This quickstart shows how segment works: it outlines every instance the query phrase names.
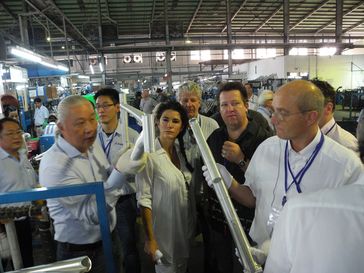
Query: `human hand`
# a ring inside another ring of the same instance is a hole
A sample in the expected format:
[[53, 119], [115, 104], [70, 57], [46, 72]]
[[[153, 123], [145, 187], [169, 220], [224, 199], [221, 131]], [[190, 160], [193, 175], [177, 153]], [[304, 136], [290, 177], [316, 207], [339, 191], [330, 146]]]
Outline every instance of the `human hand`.
[[154, 240], [146, 240], [144, 246], [144, 250], [147, 255], [151, 257], [151, 258], [154, 262], [158, 263], [162, 262], [160, 260], [163, 255], [158, 248], [158, 245], [156, 241]]
[[243, 159], [245, 159], [245, 155], [244, 154], [241, 150], [239, 145], [233, 142], [229, 141], [225, 141], [222, 147], [222, 149], [221, 153], [222, 157], [229, 161], [234, 163], [237, 164]]
[[144, 153], [143, 154], [139, 160], [133, 160], [129, 157], [131, 157], [132, 149], [130, 148], [125, 152], [121, 155], [116, 164], [116, 169], [122, 173], [134, 175], [142, 171], [144, 168], [146, 164], [147, 160], [147, 155], [148, 154]]
[[[224, 166], [218, 163], [216, 163], [217, 167], [224, 182], [227, 189], [229, 189], [231, 186], [233, 179], [233, 177], [232, 176]], [[211, 187], [213, 186], [213, 182], [210, 174], [206, 166], [204, 165], [202, 168], [203, 174], [208, 185]]]

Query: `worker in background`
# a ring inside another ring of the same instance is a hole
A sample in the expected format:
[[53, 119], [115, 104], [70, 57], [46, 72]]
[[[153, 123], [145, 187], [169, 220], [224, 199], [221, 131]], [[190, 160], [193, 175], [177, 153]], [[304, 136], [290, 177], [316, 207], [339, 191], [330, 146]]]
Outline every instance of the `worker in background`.
[[[221, 115], [226, 125], [214, 131], [207, 140], [208, 144], [216, 162], [222, 164], [231, 172], [233, 176], [239, 184], [245, 184], [245, 179], [244, 173], [253, 155], [259, 144], [272, 135], [257, 123], [253, 120], [248, 118], [247, 114], [248, 104], [248, 98], [246, 90], [240, 82], [227, 82], [221, 86], [217, 95]], [[216, 265], [214, 264], [214, 272], [233, 272], [235, 267], [240, 265], [234, 262], [234, 244], [223, 212], [215, 192], [214, 193], [210, 188], [207, 195], [208, 199], [208, 209], [209, 215], [208, 220], [210, 227], [212, 250]], [[254, 217], [254, 209], [235, 203], [235, 207], [241, 223], [245, 231], [248, 233]]]
[[259, 95], [258, 99], [258, 103], [259, 107], [257, 108], [257, 112], [259, 112], [267, 121], [272, 131], [274, 131], [274, 125], [273, 125], [271, 120], [272, 114], [274, 110], [272, 106], [273, 98], [274, 95], [273, 91], [269, 90], [265, 90]]
[[[98, 181], [104, 181], [104, 190], [109, 216], [110, 230], [112, 238], [113, 254], [117, 272], [123, 272], [121, 262], [121, 250], [119, 237], [115, 229], [116, 223], [115, 206], [121, 194], [120, 190], [127, 181], [127, 175], [139, 172], [144, 168], [146, 161], [145, 155], [138, 161], [130, 160], [131, 151], [130, 149], [121, 155], [116, 163], [115, 167], [110, 165], [105, 154], [99, 146], [94, 144], [97, 134], [97, 124], [95, 112], [89, 101], [83, 97], [74, 95], [65, 98], [58, 106], [58, 120], [57, 125], [60, 132], [55, 144], [45, 153], [41, 161], [39, 173], [41, 185], [47, 187], [83, 184]], [[95, 197], [91, 194], [46, 200], [50, 215], [54, 222], [55, 238], [57, 245], [57, 260], [63, 260], [86, 255], [92, 260], [92, 272], [106, 273], [105, 261], [103, 253], [101, 237]]]
[[152, 112], [154, 108], [157, 104], [157, 101], [156, 101], [151, 97], [148, 89], [144, 89], [141, 96], [142, 96], [142, 98], [140, 102], [140, 110], [147, 114], [152, 114]]
[[43, 130], [46, 126], [48, 121], [49, 113], [48, 109], [44, 106], [42, 104], [41, 98], [37, 97], [34, 99], [35, 110], [34, 115], [34, 124], [37, 137], [39, 137], [43, 134]]
[[13, 96], [9, 94], [5, 94], [1, 96], [1, 104], [4, 116], [5, 117], [9, 117], [19, 121], [19, 114], [18, 112], [19, 108], [19, 104], [16, 98]]
[[[203, 194], [204, 191], [203, 186], [205, 184], [201, 169], [202, 165], [201, 154], [193, 134], [192, 130], [188, 125], [185, 133], [183, 137], [187, 159], [191, 164], [193, 168], [191, 185], [190, 189], [193, 200], [192, 206], [193, 212], [193, 218], [197, 225], [198, 233], [202, 233], [204, 245], [204, 272], [212, 272], [209, 266], [211, 247], [209, 241], [207, 217], [205, 210], [207, 204], [206, 203]], [[211, 134], [211, 133], [219, 127], [215, 120], [198, 113], [201, 106], [201, 102], [202, 92], [200, 86], [196, 83], [192, 81], [189, 81], [182, 84], [179, 88], [176, 95], [177, 100], [186, 110], [189, 119], [196, 118], [201, 128], [203, 134], [206, 140]]]
[[[364, 177], [363, 172], [356, 183], [299, 197], [287, 203], [274, 230], [268, 257], [264, 272], [269, 273], [331, 273], [354, 272], [362, 272], [364, 267], [364, 261], [362, 254], [364, 247], [364, 235], [362, 231], [364, 224]], [[359, 142], [360, 156], [364, 164], [364, 118], [361, 118], [358, 125], [357, 135]], [[321, 178], [317, 178], [318, 183]]]
[[[10, 192], [30, 189], [35, 187], [37, 183], [37, 179], [36, 174], [25, 153], [20, 151], [23, 144], [22, 132], [19, 122], [11, 118], [4, 118], [0, 120], [0, 192]], [[32, 234], [30, 220], [28, 216], [24, 216], [14, 220], [22, 260], [24, 267], [30, 267], [34, 265], [33, 259]], [[30, 202], [12, 204], [11, 206], [19, 206], [30, 205]], [[6, 206], [1, 205], [2, 208]]]
[[[96, 140], [100, 145], [106, 156], [110, 165], [115, 166], [120, 156], [120, 152], [125, 149], [125, 139], [123, 139], [124, 133], [124, 127], [119, 123], [120, 107], [119, 94], [117, 90], [110, 88], [104, 88], [97, 91], [94, 97], [96, 102], [96, 109], [99, 116], [99, 123]], [[131, 177], [131, 182], [124, 185], [120, 188], [121, 194], [116, 204], [117, 225], [116, 225], [122, 245], [124, 270], [127, 273], [136, 273], [140, 272], [140, 262], [136, 244], [137, 240], [136, 225], [137, 211], [136, 194], [135, 177]], [[129, 142], [135, 143], [138, 137], [138, 133], [129, 127], [128, 129]]]
[[[240, 185], [229, 173], [223, 165], [219, 165], [220, 172], [232, 197], [245, 206], [255, 208], [255, 215], [250, 234], [251, 238], [260, 245], [270, 238], [274, 226], [284, 205], [300, 193], [305, 194], [328, 188], [335, 188], [343, 185], [355, 183], [363, 172], [363, 166], [356, 154], [323, 134], [319, 129], [318, 125], [324, 105], [324, 98], [320, 90], [313, 83], [303, 80], [296, 80], [283, 85], [275, 94], [273, 101], [274, 112], [272, 117], [272, 121], [275, 127], [277, 135], [266, 140], [259, 146], [253, 156], [245, 173], [246, 180], [245, 185]], [[211, 184], [211, 178], [208, 171], [204, 171], [207, 182]]]
[[322, 116], [319, 122], [320, 127], [322, 132], [326, 135], [339, 143], [344, 146], [356, 152], [358, 151], [358, 144], [357, 140], [354, 135], [345, 130], [337, 124], [334, 118], [334, 114], [336, 103], [335, 104], [336, 97], [336, 93], [334, 89], [328, 82], [317, 79], [314, 79], [310, 81], [315, 84], [321, 91], [325, 99], [324, 104], [324, 108]]
[[248, 98], [248, 108], [252, 110], [256, 111], [258, 107], [258, 99], [257, 95], [255, 95], [253, 91], [253, 87], [251, 83], [245, 83], [244, 86], [247, 92]]

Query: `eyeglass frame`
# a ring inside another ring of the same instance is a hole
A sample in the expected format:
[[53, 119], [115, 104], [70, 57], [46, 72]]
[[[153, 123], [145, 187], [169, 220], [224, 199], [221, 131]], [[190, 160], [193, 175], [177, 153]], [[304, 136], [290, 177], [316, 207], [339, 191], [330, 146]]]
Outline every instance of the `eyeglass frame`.
[[291, 113], [287, 112], [283, 112], [286, 110], [282, 110], [278, 111], [273, 111], [272, 113], [272, 117], [275, 116], [278, 120], [279, 121], [285, 121], [286, 119], [287, 118], [293, 115], [302, 114], [304, 114], [308, 112], [314, 111], [316, 110], [308, 110], [296, 112]]
[[108, 110], [111, 106], [115, 106], [117, 104], [113, 103], [112, 104], [108, 104], [100, 105], [96, 104], [95, 107], [95, 108], [98, 112], [101, 107], [103, 110]]

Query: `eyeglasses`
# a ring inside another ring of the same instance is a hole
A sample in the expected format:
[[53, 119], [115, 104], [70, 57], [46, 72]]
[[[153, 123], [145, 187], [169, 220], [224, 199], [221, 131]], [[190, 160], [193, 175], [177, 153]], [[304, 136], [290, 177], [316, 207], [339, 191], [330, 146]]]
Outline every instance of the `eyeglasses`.
[[103, 110], [108, 110], [110, 107], [116, 105], [114, 104], [107, 104], [99, 105], [97, 103], [95, 107], [98, 111], [101, 107]]
[[287, 119], [288, 117], [299, 114], [302, 114], [313, 111], [314, 110], [309, 110], [297, 112], [290, 113], [285, 111], [281, 111], [277, 110], [272, 113], [272, 116], [275, 116], [279, 121], [283, 121]]
[[11, 132], [3, 133], [3, 136], [10, 137], [18, 136], [23, 134], [23, 131], [19, 130], [20, 131]]

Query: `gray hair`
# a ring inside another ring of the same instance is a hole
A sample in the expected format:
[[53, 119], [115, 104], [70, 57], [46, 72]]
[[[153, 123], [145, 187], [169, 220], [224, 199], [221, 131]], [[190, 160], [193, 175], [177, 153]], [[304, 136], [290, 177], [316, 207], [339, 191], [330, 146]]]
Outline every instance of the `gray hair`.
[[72, 95], [67, 97], [60, 102], [58, 106], [58, 120], [60, 123], [64, 122], [66, 118], [70, 108], [73, 106], [86, 104], [89, 103], [93, 104], [85, 98], [81, 96], [77, 95]]
[[181, 85], [180, 86], [176, 94], [176, 97], [179, 102], [180, 98], [180, 97], [182, 93], [186, 92], [195, 94], [201, 101], [202, 97], [202, 92], [200, 86], [196, 83], [192, 81], [187, 81], [189, 82], [186, 82]]

